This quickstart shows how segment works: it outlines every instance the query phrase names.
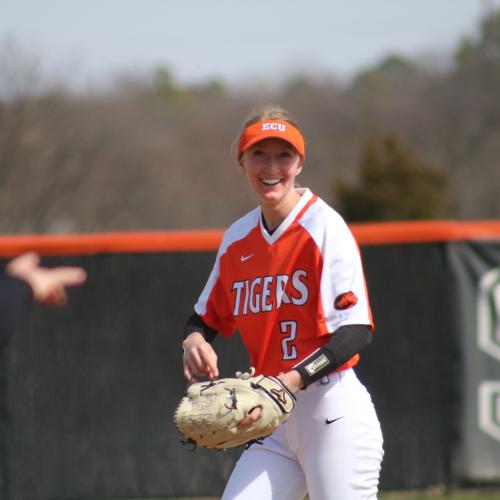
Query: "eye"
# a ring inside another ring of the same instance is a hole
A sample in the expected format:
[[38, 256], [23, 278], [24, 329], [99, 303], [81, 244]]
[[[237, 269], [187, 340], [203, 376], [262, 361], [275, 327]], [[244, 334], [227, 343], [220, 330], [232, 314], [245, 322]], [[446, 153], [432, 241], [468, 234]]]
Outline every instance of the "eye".
[[289, 151], [282, 151], [279, 155], [280, 158], [291, 158], [292, 155], [291, 154]]
[[258, 149], [255, 149], [253, 152], [253, 156], [260, 157], [264, 157], [266, 153], [262, 150]]

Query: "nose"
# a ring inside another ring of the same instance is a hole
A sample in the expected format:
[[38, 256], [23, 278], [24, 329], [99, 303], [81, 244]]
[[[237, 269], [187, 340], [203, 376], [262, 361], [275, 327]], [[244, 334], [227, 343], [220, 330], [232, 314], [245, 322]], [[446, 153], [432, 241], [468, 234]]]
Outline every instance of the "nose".
[[270, 155], [266, 155], [265, 168], [268, 169], [278, 169], [279, 167], [279, 157], [276, 155], [268, 154]]

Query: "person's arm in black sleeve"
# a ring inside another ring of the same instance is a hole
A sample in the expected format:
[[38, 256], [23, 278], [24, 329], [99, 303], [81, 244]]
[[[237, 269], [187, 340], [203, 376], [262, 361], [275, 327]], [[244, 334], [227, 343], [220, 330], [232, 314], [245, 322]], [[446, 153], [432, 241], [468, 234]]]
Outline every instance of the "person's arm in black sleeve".
[[187, 380], [191, 381], [195, 380], [193, 376], [205, 376], [210, 379], [218, 378], [217, 356], [211, 345], [218, 332], [205, 324], [200, 316], [195, 313], [189, 317], [185, 326], [182, 345], [184, 354], [183, 359], [184, 375]]
[[29, 305], [33, 303], [33, 292], [31, 287], [26, 281], [19, 279], [2, 275], [0, 278], [0, 345], [3, 345], [12, 334], [19, 323]]
[[314, 352], [304, 360], [292, 368], [300, 373], [304, 385], [304, 388], [340, 367], [356, 354], [360, 352], [363, 348], [370, 344], [372, 340], [372, 331], [368, 325], [347, 325], [341, 327], [331, 335], [328, 341], [319, 349]]

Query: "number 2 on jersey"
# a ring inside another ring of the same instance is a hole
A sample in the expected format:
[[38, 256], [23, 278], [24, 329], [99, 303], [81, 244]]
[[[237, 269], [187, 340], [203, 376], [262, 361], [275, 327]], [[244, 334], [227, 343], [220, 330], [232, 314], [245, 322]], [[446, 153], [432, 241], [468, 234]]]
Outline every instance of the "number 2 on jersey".
[[297, 329], [297, 325], [296, 321], [288, 321], [280, 321], [280, 332], [287, 335], [282, 338], [282, 352], [283, 354], [282, 359], [286, 360], [297, 359], [297, 350], [295, 344], [291, 343], [296, 339]]

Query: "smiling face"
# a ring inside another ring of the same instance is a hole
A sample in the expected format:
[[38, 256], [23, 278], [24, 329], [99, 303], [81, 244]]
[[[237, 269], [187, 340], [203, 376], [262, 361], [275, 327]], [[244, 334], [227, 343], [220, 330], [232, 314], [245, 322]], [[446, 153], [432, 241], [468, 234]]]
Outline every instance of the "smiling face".
[[280, 139], [270, 138], [261, 141], [251, 147], [243, 153], [239, 162], [240, 168], [246, 175], [249, 183], [260, 203], [267, 221], [266, 213], [277, 211], [285, 216], [289, 213], [300, 197], [294, 190], [295, 177], [302, 171], [302, 157], [290, 143]]

